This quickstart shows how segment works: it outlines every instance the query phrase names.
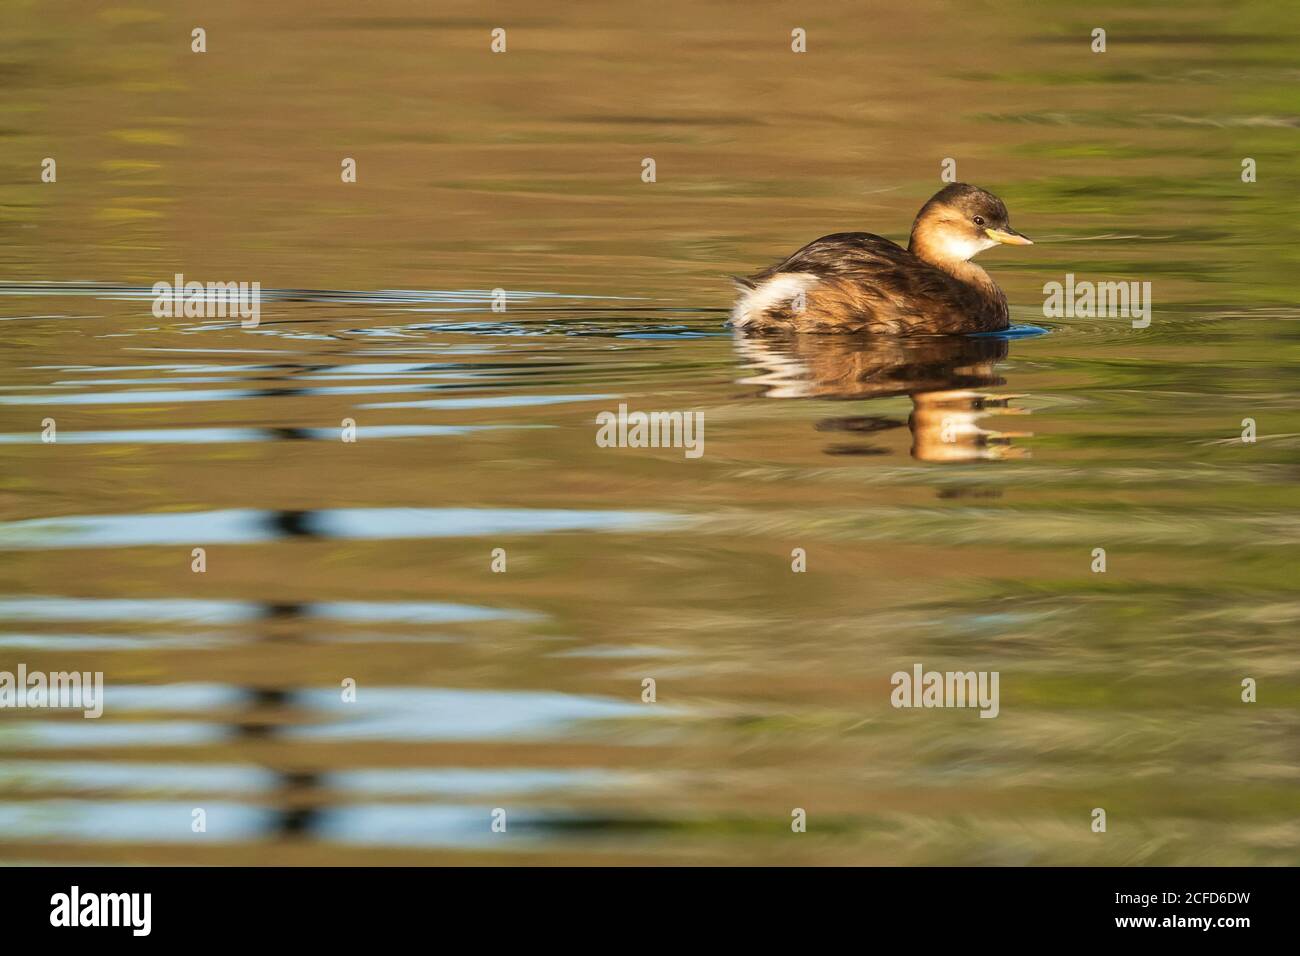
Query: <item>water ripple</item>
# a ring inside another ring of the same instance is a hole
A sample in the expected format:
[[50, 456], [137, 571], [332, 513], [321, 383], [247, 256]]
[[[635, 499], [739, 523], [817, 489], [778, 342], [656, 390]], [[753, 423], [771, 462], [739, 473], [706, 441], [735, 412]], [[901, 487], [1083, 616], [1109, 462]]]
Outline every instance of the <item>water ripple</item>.
[[0, 550], [19, 550], [214, 544], [251, 544], [297, 537], [349, 540], [371, 540], [481, 536], [495, 534], [531, 534], [572, 531], [623, 532], [661, 530], [677, 525], [684, 518], [666, 513], [642, 511], [547, 509], [441, 508], [346, 508], [309, 511], [278, 511], [251, 509], [145, 514], [63, 516], [0, 523]]

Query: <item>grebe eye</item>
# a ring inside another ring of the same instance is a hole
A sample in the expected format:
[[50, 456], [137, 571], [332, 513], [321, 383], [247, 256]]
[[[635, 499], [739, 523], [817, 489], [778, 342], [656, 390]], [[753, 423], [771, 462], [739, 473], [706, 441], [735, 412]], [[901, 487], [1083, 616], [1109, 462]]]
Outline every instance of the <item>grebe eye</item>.
[[985, 225], [985, 220], [979, 216], [975, 216], [973, 220], [976, 225], [981, 226]]

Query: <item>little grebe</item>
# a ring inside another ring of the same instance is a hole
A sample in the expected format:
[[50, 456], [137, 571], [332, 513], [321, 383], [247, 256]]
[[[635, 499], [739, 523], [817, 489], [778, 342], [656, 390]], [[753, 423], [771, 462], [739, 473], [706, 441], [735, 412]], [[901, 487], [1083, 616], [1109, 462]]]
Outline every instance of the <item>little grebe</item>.
[[778, 264], [748, 278], [735, 278], [740, 296], [732, 310], [732, 325], [749, 331], [860, 332], [883, 334], [946, 334], [997, 331], [1009, 327], [1006, 297], [983, 269], [969, 261], [980, 252], [999, 244], [1030, 245], [1032, 241], [1011, 228], [1005, 204], [991, 193], [974, 186], [954, 182], [937, 193], [918, 211], [906, 250], [891, 241], [870, 233], [840, 233], [817, 239]]

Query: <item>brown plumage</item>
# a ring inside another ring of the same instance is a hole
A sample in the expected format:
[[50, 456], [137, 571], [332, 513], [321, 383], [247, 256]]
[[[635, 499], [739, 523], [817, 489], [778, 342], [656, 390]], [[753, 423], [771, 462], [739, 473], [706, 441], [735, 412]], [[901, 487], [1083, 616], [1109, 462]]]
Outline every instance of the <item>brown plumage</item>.
[[995, 331], [1009, 327], [1009, 315], [1005, 296], [983, 269], [969, 261], [975, 254], [999, 244], [1028, 245], [1031, 241], [1011, 228], [1006, 207], [997, 197], [980, 188], [958, 183], [945, 187], [922, 207], [913, 224], [908, 249], [870, 233], [840, 233], [813, 241], [782, 262], [749, 278], [736, 278], [740, 295], [732, 311], [732, 325], [752, 331], [861, 332], [884, 334], [939, 334]]

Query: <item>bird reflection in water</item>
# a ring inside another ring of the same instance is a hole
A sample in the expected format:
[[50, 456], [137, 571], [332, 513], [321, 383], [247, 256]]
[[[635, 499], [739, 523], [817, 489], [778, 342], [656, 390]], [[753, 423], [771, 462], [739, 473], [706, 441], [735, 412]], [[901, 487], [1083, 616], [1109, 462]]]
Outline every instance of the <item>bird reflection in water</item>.
[[[870, 399], [909, 396], [914, 409], [906, 422], [885, 416], [857, 416], [826, 419], [817, 424], [818, 430], [870, 435], [907, 425], [912, 434], [911, 455], [921, 462], [959, 462], [1027, 457], [1028, 451], [1014, 444], [1014, 439], [1032, 437], [1032, 432], [991, 430], [980, 425], [985, 418], [1029, 413], [1010, 403], [1017, 395], [994, 395], [980, 390], [1005, 384], [996, 367], [1009, 351], [1006, 338], [981, 336], [870, 337], [805, 334], [757, 335], [737, 331], [734, 345], [753, 370], [741, 383], [762, 386], [765, 398]], [[887, 454], [887, 449], [863, 443], [830, 446], [827, 454]]]

